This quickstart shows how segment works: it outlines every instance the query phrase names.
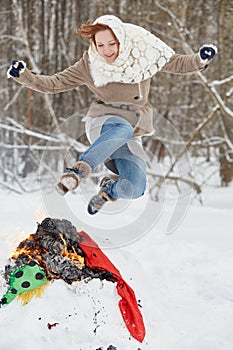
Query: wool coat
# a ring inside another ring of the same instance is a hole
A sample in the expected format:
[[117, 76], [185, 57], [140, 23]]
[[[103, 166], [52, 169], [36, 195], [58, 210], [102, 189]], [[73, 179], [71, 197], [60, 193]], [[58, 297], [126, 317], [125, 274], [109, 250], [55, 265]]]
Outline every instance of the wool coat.
[[[113, 82], [103, 86], [96, 87], [90, 72], [90, 65], [88, 52], [84, 52], [83, 57], [73, 65], [60, 72], [50, 76], [35, 74], [27, 68], [22, 72], [18, 78], [12, 78], [18, 82], [33, 90], [44, 93], [54, 94], [70, 90], [80, 86], [85, 85], [93, 92], [95, 98], [90, 107], [87, 116], [91, 118], [101, 117], [109, 115], [117, 115], [129, 121], [134, 128], [134, 136], [141, 136], [153, 133], [153, 110], [148, 100], [150, 88], [151, 77], [139, 83], [125, 83]], [[189, 55], [174, 54], [169, 61], [160, 71], [163, 72], [178, 74], [187, 74], [194, 73], [205, 68], [206, 64], [202, 62], [198, 53]]]

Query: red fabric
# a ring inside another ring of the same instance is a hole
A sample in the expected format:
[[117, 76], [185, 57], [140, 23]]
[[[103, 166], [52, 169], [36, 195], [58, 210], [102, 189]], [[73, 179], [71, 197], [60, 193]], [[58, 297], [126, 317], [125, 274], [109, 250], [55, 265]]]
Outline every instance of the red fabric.
[[78, 244], [85, 253], [85, 259], [86, 265], [92, 268], [96, 268], [111, 272], [117, 281], [117, 292], [122, 298], [119, 302], [119, 307], [124, 321], [131, 335], [140, 342], [142, 342], [145, 336], [145, 328], [142, 316], [138, 306], [136, 298], [134, 292], [130, 286], [125, 282], [120, 273], [98, 246], [83, 230], [77, 234], [84, 239]]

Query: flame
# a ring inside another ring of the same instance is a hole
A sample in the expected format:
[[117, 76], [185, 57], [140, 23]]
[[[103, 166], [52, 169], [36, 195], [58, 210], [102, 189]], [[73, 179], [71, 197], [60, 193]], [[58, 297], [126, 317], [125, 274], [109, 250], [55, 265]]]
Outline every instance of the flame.
[[[13, 259], [17, 259], [21, 256], [27, 256], [30, 260], [34, 260], [36, 262], [41, 266], [44, 268], [45, 266], [42, 256], [48, 252], [49, 251], [42, 247], [38, 244], [34, 234], [31, 234], [28, 238], [21, 242], [19, 246], [16, 249], [13, 255], [12, 256]], [[85, 262], [83, 257], [77, 254], [74, 247], [72, 245], [72, 252], [68, 251], [67, 245], [66, 241], [61, 233], [59, 235], [64, 245], [63, 249], [62, 250], [61, 256], [65, 257], [69, 259], [80, 269], [85, 266]], [[31, 242], [32, 244], [29, 243]]]
[[[21, 256], [26, 256], [32, 260], [33, 260], [41, 266], [45, 265], [43, 264], [42, 253], [46, 253], [48, 251], [43, 248], [39, 247], [36, 243], [35, 236], [36, 235], [32, 234], [31, 235], [19, 244], [19, 245], [12, 256], [13, 259], [16, 259], [20, 257]], [[30, 242], [32, 242], [34, 243], [30, 245]]]
[[12, 255], [15, 249], [15, 245], [16, 245], [18, 241], [20, 241], [24, 240], [27, 235], [25, 231], [19, 227], [16, 227], [15, 232], [13, 232], [14, 238], [15, 239], [11, 239], [10, 234], [8, 237], [8, 242], [10, 254]]
[[66, 257], [72, 261], [77, 267], [81, 268], [85, 265], [84, 262], [84, 257], [81, 256], [77, 254], [73, 246], [72, 247], [73, 252], [68, 252], [67, 247], [67, 243], [61, 233], [60, 236], [60, 237], [64, 244], [64, 247], [62, 252], [62, 256], [65, 257]]

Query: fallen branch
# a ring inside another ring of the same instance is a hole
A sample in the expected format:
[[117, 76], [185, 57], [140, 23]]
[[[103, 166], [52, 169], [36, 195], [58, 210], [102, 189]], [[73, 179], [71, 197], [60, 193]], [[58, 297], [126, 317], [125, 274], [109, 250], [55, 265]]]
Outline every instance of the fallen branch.
[[16, 175], [11, 172], [10, 171], [6, 169], [1, 166], [0, 166], [2, 170], [3, 173], [8, 176], [16, 182], [21, 190], [23, 191], [18, 193], [21, 193], [26, 191], [25, 189], [20, 182]]
[[18, 194], [22, 194], [22, 192], [19, 192], [21, 191], [15, 189], [15, 188], [11, 186], [7, 183], [0, 181], [0, 186], [3, 186], [5, 188]]
[[[163, 182], [167, 179], [173, 181], [177, 182], [179, 181], [187, 184], [195, 190], [197, 194], [199, 194], [203, 191], [201, 191], [201, 187], [196, 183], [191, 180], [182, 178], [182, 177], [170, 175], [166, 175], [166, 179], [163, 175], [160, 175], [154, 172], [149, 169], [148, 171], [147, 169], [147, 174], [160, 179], [159, 181], [164, 180]], [[153, 190], [155, 186], [154, 186], [149, 190], [150, 194]]]

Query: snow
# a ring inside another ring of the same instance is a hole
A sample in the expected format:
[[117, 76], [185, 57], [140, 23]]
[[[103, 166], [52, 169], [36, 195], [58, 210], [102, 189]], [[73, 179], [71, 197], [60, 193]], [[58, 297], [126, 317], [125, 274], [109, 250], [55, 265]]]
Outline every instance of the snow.
[[[118, 203], [114, 214], [114, 203], [109, 204], [104, 212], [94, 217], [90, 217], [85, 212], [85, 199], [91, 194], [86, 192], [68, 195], [61, 207], [56, 196], [50, 203], [46, 194], [35, 193], [22, 195], [1, 191], [1, 228], [0, 265], [2, 269], [20, 241], [36, 230], [36, 222], [41, 222], [49, 213], [61, 218], [59, 208], [64, 206], [67, 220], [72, 218], [78, 230], [84, 229], [94, 238], [121, 273], [123, 277], [134, 290], [144, 319], [147, 333], [142, 345], [131, 337], [122, 320], [118, 306], [119, 297], [114, 284], [106, 281], [93, 280], [87, 283], [81, 282], [68, 286], [63, 280], [57, 280], [46, 287], [43, 298], [34, 299], [24, 307], [16, 300], [1, 308], [0, 349], [11, 350], [40, 350], [44, 347], [48, 350], [68, 350], [72, 347], [76, 350], [101, 349], [106, 350], [111, 344], [119, 350], [207, 350], [231, 350], [233, 346], [233, 260], [232, 247], [233, 187], [221, 188], [212, 186], [205, 190], [203, 206], [193, 199], [183, 220], [172, 234], [166, 234], [167, 223], [175, 206], [169, 197], [160, 204], [153, 203], [148, 196], [139, 201]], [[2, 276], [0, 282], [0, 291], [2, 296], [6, 289]], [[148, 218], [153, 212], [155, 218], [148, 223]], [[47, 323], [57, 325], [48, 330]], [[134, 231], [123, 237], [121, 232]], [[100, 234], [102, 225], [104, 234]]]

